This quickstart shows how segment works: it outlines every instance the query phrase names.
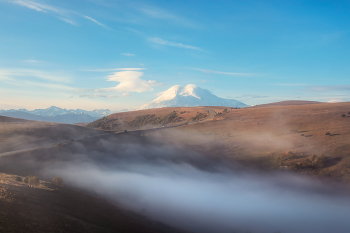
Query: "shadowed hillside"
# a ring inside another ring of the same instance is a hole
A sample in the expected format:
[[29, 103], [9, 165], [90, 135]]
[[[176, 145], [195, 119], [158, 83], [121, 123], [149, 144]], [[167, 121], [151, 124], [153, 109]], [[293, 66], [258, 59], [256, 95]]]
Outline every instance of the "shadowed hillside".
[[61, 141], [69, 140], [79, 138], [85, 135], [95, 135], [101, 133], [97, 130], [87, 128], [73, 125], [33, 121], [7, 117], [0, 116], [0, 153], [10, 151], [24, 149], [33, 147], [46, 145], [52, 143], [57, 143]]
[[21, 181], [24, 177], [0, 173], [0, 232], [16, 233], [21, 232], [46, 233], [59, 232], [67, 232], [86, 233], [84, 232], [109, 233], [117, 232], [124, 233], [178, 233], [182, 232], [155, 221], [146, 218], [126, 210], [110, 203], [100, 198], [89, 195], [70, 189], [53, 185], [51, 182], [40, 181], [36, 187], [31, 187], [27, 184]]

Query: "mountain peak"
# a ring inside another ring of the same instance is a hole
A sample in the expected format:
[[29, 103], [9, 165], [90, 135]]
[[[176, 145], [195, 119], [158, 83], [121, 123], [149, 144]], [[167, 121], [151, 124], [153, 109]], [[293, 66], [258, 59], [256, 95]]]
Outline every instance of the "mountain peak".
[[144, 105], [139, 108], [141, 109], [145, 109], [166, 107], [187, 106], [187, 107], [204, 106], [217, 106], [240, 107], [246, 107], [247, 105], [238, 101], [231, 99], [223, 99], [216, 96], [212, 94], [209, 90], [201, 88], [194, 84], [189, 84], [184, 87], [177, 85], [170, 87], [167, 91], [161, 92], [159, 97], [149, 103]]

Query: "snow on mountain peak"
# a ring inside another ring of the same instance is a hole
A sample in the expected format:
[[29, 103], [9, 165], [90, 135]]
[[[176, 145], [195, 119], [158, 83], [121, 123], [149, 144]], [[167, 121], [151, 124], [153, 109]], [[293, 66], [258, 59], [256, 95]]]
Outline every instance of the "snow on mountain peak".
[[167, 91], [161, 92], [159, 97], [149, 103], [144, 105], [139, 108], [141, 109], [158, 108], [165, 107], [186, 106], [190, 107], [199, 106], [217, 106], [240, 107], [246, 107], [247, 105], [238, 101], [231, 99], [223, 99], [216, 96], [212, 94], [209, 90], [203, 89], [194, 84], [189, 84], [184, 87], [177, 85], [170, 87]]

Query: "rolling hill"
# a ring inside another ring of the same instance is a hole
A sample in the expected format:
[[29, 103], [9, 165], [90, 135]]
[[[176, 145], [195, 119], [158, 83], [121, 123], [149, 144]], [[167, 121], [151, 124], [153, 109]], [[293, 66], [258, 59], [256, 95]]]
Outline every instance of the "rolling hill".
[[224, 111], [224, 109], [229, 109], [231, 108], [219, 107], [165, 107], [167, 108], [162, 108], [141, 110], [135, 111], [116, 113], [100, 119], [90, 123], [87, 127], [99, 129], [103, 130], [120, 131], [128, 130], [143, 129], [166, 126], [176, 125], [190, 123], [207, 120], [213, 118], [216, 113], [215, 111]]

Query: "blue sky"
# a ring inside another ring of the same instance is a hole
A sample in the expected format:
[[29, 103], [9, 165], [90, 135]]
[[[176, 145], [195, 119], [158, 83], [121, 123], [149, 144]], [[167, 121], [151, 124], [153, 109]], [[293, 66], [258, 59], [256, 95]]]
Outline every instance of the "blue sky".
[[196, 84], [223, 98], [233, 98], [250, 105], [293, 99], [323, 101], [350, 101], [350, 33], [350, 1], [211, 1], [201, 0], [181, 1], [65, 0], [0, 0], [0, 109], [23, 108], [31, 109], [48, 107], [52, 105], [64, 108], [80, 108], [89, 110], [107, 108], [113, 111], [136, 108], [156, 98], [158, 93], [176, 85]]

